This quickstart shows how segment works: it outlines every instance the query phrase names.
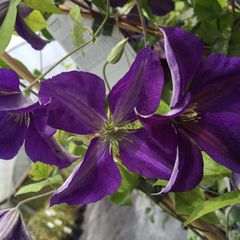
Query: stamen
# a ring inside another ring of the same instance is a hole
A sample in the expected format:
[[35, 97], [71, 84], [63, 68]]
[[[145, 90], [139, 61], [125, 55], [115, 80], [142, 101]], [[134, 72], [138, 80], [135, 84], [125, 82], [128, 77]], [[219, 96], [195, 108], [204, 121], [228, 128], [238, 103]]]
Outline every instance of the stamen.
[[186, 122], [184, 121], [189, 121], [198, 122], [201, 118], [200, 114], [198, 110], [198, 105], [195, 103], [193, 104], [184, 112], [183, 112], [179, 118], [180, 120]]
[[28, 113], [9, 113], [7, 119], [8, 120], [12, 120], [16, 122], [21, 124], [23, 123], [28, 127], [30, 123], [30, 114]]

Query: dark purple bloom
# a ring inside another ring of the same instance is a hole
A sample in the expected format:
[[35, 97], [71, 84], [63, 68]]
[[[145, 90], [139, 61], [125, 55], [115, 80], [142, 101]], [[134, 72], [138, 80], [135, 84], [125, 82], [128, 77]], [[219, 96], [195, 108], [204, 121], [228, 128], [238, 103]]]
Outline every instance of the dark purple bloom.
[[[174, 10], [174, 2], [171, 0], [149, 0], [147, 1], [150, 8], [153, 13], [158, 16], [162, 16], [168, 13], [173, 10]], [[127, 3], [129, 1], [127, 0], [110, 0], [110, 5], [113, 7], [121, 7]]]
[[34, 162], [39, 161], [52, 165], [52, 164], [62, 168], [69, 166], [76, 158], [69, 155], [61, 146], [57, 144], [53, 136], [56, 130], [46, 125], [48, 113], [47, 106], [50, 100], [49, 98], [43, 98], [39, 101], [35, 103], [32, 102], [31, 98], [21, 93], [19, 86], [20, 83], [17, 75], [14, 71], [6, 69], [0, 69], [0, 133], [1, 131], [0, 140], [0, 159], [12, 159], [18, 152], [25, 140], [25, 149], [27, 154]]
[[[30, 14], [32, 10], [23, 4], [21, 2], [19, 6], [18, 6], [16, 22], [15, 25], [15, 29], [17, 33], [31, 45], [34, 49], [39, 50], [43, 49], [44, 47], [48, 42], [49, 41], [44, 40], [41, 38], [30, 29], [25, 22], [24, 19], [26, 17]], [[10, 1], [8, 0], [1, 0], [0, 5], [0, 25], [1, 25], [7, 13]]]
[[169, 183], [163, 192], [176, 191], [184, 191], [189, 190], [198, 184], [202, 178], [203, 170], [203, 162], [200, 150], [204, 151], [214, 160], [235, 172], [240, 173], [240, 97], [240, 58], [230, 58], [220, 54], [213, 54], [202, 60], [203, 45], [201, 41], [190, 33], [178, 28], [161, 28], [164, 38], [164, 47], [166, 59], [172, 77], [173, 87], [173, 91], [170, 105], [171, 111], [166, 115], [159, 115], [143, 116], [142, 111], [137, 109], [141, 116], [140, 119], [153, 140], [162, 148], [165, 147], [160, 144], [162, 136], [162, 130], [167, 131], [168, 138], [171, 143], [172, 151], [176, 152], [174, 169], [173, 169]]
[[14, 208], [10, 209], [0, 210], [0, 239], [7, 240], [31, 240], [31, 238], [28, 232], [22, 216], [21, 213], [18, 208]]
[[169, 142], [164, 140], [165, 149], [160, 149], [157, 144], [152, 143], [147, 136], [144, 129], [133, 129], [131, 123], [137, 119], [133, 108], [136, 107], [146, 114], [151, 114], [155, 112], [158, 107], [163, 83], [163, 73], [158, 56], [148, 47], [140, 51], [129, 71], [113, 88], [110, 93], [108, 99], [110, 111], [107, 115], [105, 112], [105, 88], [104, 81], [97, 76], [90, 73], [74, 71], [60, 74], [42, 83], [40, 91], [40, 97], [51, 97], [52, 101], [49, 105], [50, 109], [48, 125], [77, 134], [92, 134], [94, 137], [91, 142], [81, 165], [77, 166], [73, 172], [62, 186], [55, 193], [51, 200], [51, 205], [65, 202], [71, 204], [84, 204], [97, 201], [110, 194], [116, 191], [121, 182], [121, 177], [113, 157], [113, 148], [119, 151], [120, 159], [129, 170], [133, 172], [138, 173], [145, 177], [154, 179], [158, 178], [169, 179], [174, 162], [167, 161], [171, 158], [168, 149]]

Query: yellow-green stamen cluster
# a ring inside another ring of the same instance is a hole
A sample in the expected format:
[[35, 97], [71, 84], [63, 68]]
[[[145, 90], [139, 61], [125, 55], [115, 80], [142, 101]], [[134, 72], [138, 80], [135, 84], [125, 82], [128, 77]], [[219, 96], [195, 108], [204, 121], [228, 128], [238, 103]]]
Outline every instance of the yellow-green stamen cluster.
[[184, 121], [188, 121], [199, 122], [197, 121], [201, 119], [200, 113], [199, 113], [197, 104], [193, 104], [188, 108], [187, 109], [187, 110], [182, 113], [180, 117], [180, 120], [186, 122]]
[[30, 123], [30, 114], [28, 113], [9, 113], [8, 116], [8, 120], [12, 120], [20, 124], [22, 124], [24, 121], [24, 124], [28, 127]]

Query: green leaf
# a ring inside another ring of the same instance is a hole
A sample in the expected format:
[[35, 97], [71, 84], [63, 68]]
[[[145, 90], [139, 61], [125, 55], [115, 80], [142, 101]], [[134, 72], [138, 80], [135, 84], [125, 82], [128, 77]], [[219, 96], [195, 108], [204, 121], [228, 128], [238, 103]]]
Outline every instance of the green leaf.
[[62, 13], [56, 6], [53, 0], [24, 0], [23, 2], [28, 6], [36, 10], [38, 10], [42, 12], [54, 13], [58, 14]]
[[20, 188], [15, 195], [16, 196], [22, 194], [24, 194], [32, 192], [38, 192], [44, 188], [44, 187], [48, 186], [57, 185], [61, 185], [63, 182], [63, 180], [61, 176], [60, 175], [56, 175], [53, 177], [51, 177], [46, 180], [41, 181], [36, 183], [26, 185]]
[[34, 162], [31, 168], [31, 169], [28, 174], [30, 178], [34, 181], [39, 181], [45, 179], [49, 177], [53, 169], [53, 167], [49, 165], [48, 165], [40, 162], [36, 162], [35, 164]]
[[86, 28], [83, 22], [82, 16], [81, 15], [80, 8], [78, 6], [74, 6], [70, 11], [70, 16], [74, 23], [74, 26], [72, 32], [72, 41], [74, 45], [78, 47], [82, 45], [85, 41], [84, 38], [84, 34], [86, 30]]
[[130, 205], [131, 203], [131, 193], [133, 189], [137, 186], [140, 180], [140, 179], [139, 175], [132, 173], [128, 172], [128, 171], [122, 164], [118, 163], [117, 164], [117, 165], [120, 171], [122, 178], [122, 182], [120, 188], [113, 194], [109, 197], [112, 202], [119, 205]]
[[124, 39], [117, 43], [117, 44], [110, 52], [107, 57], [107, 62], [111, 64], [116, 64], [121, 58], [124, 51], [125, 46], [128, 41], [128, 38], [126, 38]]
[[199, 19], [204, 20], [212, 20], [217, 18], [220, 17], [223, 11], [222, 5], [219, 3], [223, 1], [214, 0], [208, 1], [210, 0], [195, 0], [194, 3], [193, 8], [194, 6], [194, 12]]
[[208, 213], [213, 212], [221, 208], [234, 204], [240, 203], [240, 192], [238, 191], [239, 192], [234, 192], [226, 193], [218, 197], [213, 198], [201, 203], [197, 206], [193, 212], [184, 224], [184, 226], [185, 226], [196, 220], [200, 218]]
[[230, 170], [229, 170], [221, 165], [212, 160], [205, 152], [202, 152], [202, 154], [204, 162], [204, 176], [202, 181], [201, 184], [212, 184], [218, 180], [219, 180], [225, 177], [229, 177], [231, 173]]
[[[198, 187], [197, 187], [192, 190], [187, 192], [183, 192], [175, 193], [175, 205], [176, 209], [179, 214], [188, 215], [190, 215], [199, 204], [200, 202], [204, 202], [205, 201], [205, 197], [203, 191]], [[202, 220], [207, 222], [215, 224], [219, 223], [217, 216], [213, 213], [210, 213], [203, 217], [202, 216]]]
[[17, 12], [17, 7], [21, 0], [10, 0], [8, 11], [5, 18], [4, 19], [2, 24], [0, 27], [0, 34], [1, 38], [0, 43], [0, 55], [5, 50], [9, 43], [13, 32], [16, 20]]
[[26, 19], [25, 17], [25, 21], [27, 24], [34, 32], [39, 31], [45, 28], [48, 24], [44, 17], [43, 16], [40, 11], [36, 10], [32, 11], [27, 17]]

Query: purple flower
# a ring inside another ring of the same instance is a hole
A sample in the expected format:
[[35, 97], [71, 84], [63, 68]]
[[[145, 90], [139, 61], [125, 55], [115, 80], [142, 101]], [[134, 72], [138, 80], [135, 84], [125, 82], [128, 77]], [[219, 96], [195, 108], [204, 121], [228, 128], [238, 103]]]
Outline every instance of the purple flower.
[[25, 149], [27, 154], [34, 162], [39, 161], [52, 165], [52, 164], [62, 168], [69, 166], [76, 158], [71, 156], [59, 145], [58, 145], [52, 135], [57, 131], [46, 124], [48, 115], [47, 105], [51, 99], [47, 98], [42, 98], [40, 102], [33, 103], [31, 98], [21, 93], [19, 86], [20, 83], [17, 75], [14, 71], [6, 69], [0, 69], [0, 133], [1, 131], [0, 140], [0, 159], [12, 159], [18, 152], [25, 140]]
[[[30, 29], [25, 22], [24, 19], [26, 17], [31, 13], [32, 9], [28, 8], [28, 7], [21, 3], [20, 4], [18, 7], [16, 21], [15, 25], [15, 29], [17, 33], [31, 45], [34, 49], [39, 50], [43, 49], [44, 47], [48, 42], [49, 41], [44, 40], [41, 38]], [[1, 25], [7, 13], [10, 1], [8, 0], [1, 0], [0, 7], [0, 25]]]
[[[174, 2], [171, 0], [148, 0], [148, 5], [153, 13], [158, 16], [162, 16], [168, 13], [173, 10], [174, 10]], [[110, 0], [110, 5], [113, 7], [121, 7], [125, 5], [128, 1], [129, 0]]]
[[78, 165], [63, 185], [56, 191], [51, 200], [51, 205], [65, 202], [69, 204], [84, 204], [97, 201], [117, 190], [121, 182], [121, 177], [113, 157], [113, 149], [119, 152], [120, 158], [124, 165], [131, 171], [153, 179], [159, 178], [168, 179], [171, 173], [174, 162], [169, 162], [171, 153], [168, 152], [168, 143], [166, 140], [166, 149], [161, 149], [148, 138], [144, 129], [133, 129], [131, 123], [137, 119], [133, 108], [136, 107], [146, 114], [151, 114], [155, 112], [158, 107], [163, 83], [163, 73], [158, 56], [148, 47], [140, 51], [135, 61], [126, 75], [114, 86], [109, 95], [108, 101], [110, 112], [105, 113], [105, 88], [104, 81], [97, 76], [90, 73], [73, 71], [74, 72], [63, 73], [43, 82], [40, 91], [40, 97], [51, 97], [50, 111], [48, 124], [60, 129], [77, 134], [92, 134], [94, 137], [91, 142], [81, 165]]
[[31, 238], [27, 230], [26, 226], [22, 217], [21, 213], [18, 208], [14, 208], [10, 209], [0, 210], [0, 239], [7, 240], [31, 240]]
[[176, 151], [175, 158], [175, 164], [169, 181], [167, 186], [162, 192], [177, 191], [187, 191], [197, 185], [202, 178], [203, 172], [203, 162], [200, 150], [204, 151], [214, 160], [235, 172], [240, 173], [240, 99], [240, 58], [230, 58], [220, 54], [213, 54], [202, 60], [203, 45], [201, 41], [190, 33], [178, 28], [161, 28], [164, 38], [164, 47], [166, 59], [172, 78], [173, 91], [170, 105], [171, 111], [166, 115], [159, 115], [143, 116], [141, 110], [136, 110], [141, 114], [140, 119], [152, 139], [161, 148], [165, 147], [160, 143], [162, 136], [162, 132], [165, 132], [171, 144], [172, 151]]

